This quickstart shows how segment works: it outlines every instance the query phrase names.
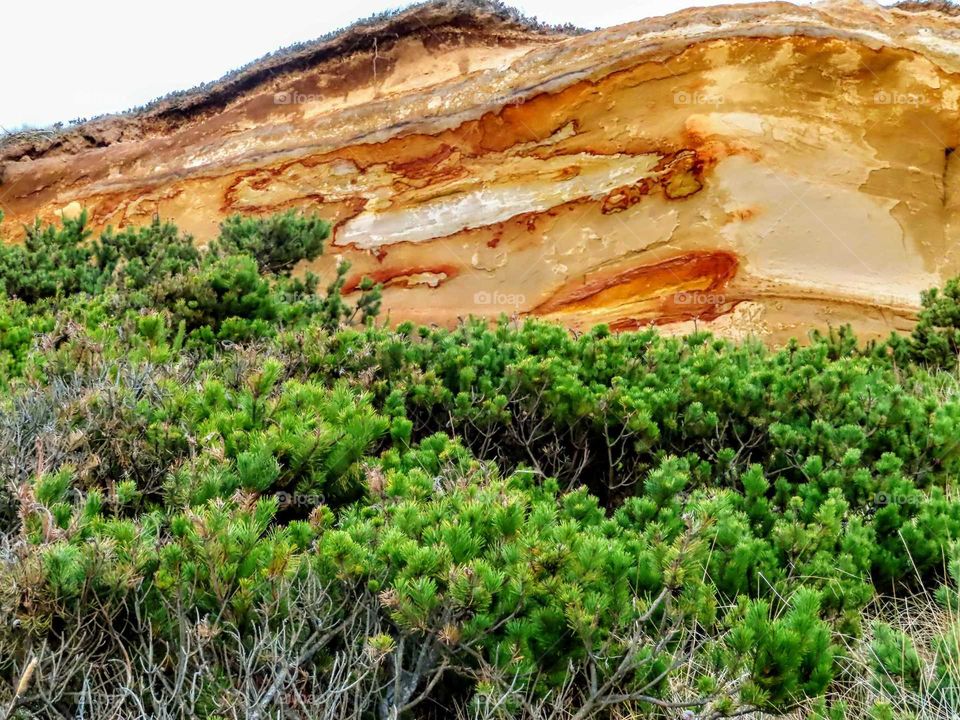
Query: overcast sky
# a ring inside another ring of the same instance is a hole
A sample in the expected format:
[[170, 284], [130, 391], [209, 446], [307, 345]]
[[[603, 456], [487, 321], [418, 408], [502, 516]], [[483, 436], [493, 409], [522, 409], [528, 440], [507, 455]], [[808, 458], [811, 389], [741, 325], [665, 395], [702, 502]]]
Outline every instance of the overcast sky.
[[[0, 128], [11, 130], [24, 126], [46, 126], [55, 122], [125, 110], [174, 91], [219, 78], [223, 74], [280, 47], [317, 37], [383, 10], [402, 8], [412, 3], [386, 0], [274, 0], [253, 2], [238, 0], [165, 0], [154, 3], [126, 0], [86, 0], [82, 3], [59, 1], [39, 3], [35, 1], [5, 3], [2, 13], [4, 31], [0, 44]], [[719, 0], [519, 0], [509, 3], [549, 24], [569, 22], [582, 27], [608, 26], [672, 12], [692, 4], [715, 5]]]

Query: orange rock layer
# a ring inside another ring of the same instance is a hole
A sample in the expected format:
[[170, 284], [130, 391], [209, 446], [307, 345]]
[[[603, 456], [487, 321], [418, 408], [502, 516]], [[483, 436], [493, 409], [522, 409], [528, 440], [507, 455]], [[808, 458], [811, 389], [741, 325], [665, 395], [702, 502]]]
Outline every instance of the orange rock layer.
[[548, 317], [579, 329], [603, 321], [620, 330], [653, 324], [684, 331], [696, 324], [729, 335], [755, 334], [775, 342], [825, 324], [851, 322], [867, 337], [910, 327], [922, 290], [960, 271], [960, 180], [953, 150], [960, 141], [960, 21], [945, 15], [842, 2], [810, 8], [778, 3], [699, 9], [586, 34], [542, 31], [485, 6], [453, 3], [425, 5], [262, 62], [200, 91], [163, 101], [139, 114], [107, 118], [49, 137], [19, 137], [0, 146], [0, 206], [8, 216], [6, 240], [16, 241], [18, 224], [86, 207], [96, 227], [145, 223], [158, 213], [204, 241], [229, 213], [270, 213], [289, 208], [314, 209], [335, 223], [330, 249], [314, 269], [328, 272], [340, 256], [352, 263], [349, 291], [366, 275], [385, 285], [385, 307], [391, 319], [451, 324], [468, 315], [518, 314]]

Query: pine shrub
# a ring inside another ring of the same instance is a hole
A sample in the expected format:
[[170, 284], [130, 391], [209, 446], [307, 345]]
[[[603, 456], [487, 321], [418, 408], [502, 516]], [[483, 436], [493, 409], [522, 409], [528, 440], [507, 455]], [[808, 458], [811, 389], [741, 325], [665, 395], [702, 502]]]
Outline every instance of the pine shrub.
[[[597, 328], [577, 336], [551, 323], [469, 320], [452, 329], [377, 325], [381, 292], [370, 280], [345, 294], [346, 264], [323, 280], [302, 267], [320, 254], [331, 228], [313, 215], [287, 213], [271, 218], [230, 218], [206, 248], [163, 221], [91, 236], [84, 217], [27, 229], [24, 243], [0, 247], [0, 524], [0, 702], [15, 716], [192, 717], [518, 718], [719, 717], [753, 713], [890, 718], [957, 710], [957, 564], [960, 516], [955, 480], [960, 472], [960, 409], [951, 303], [958, 283], [928, 294], [915, 333], [880, 344], [860, 344], [850, 329], [834, 329], [776, 349], [694, 333], [683, 338]], [[918, 630], [891, 610], [901, 598], [934, 597], [927, 613], [936, 628]]]

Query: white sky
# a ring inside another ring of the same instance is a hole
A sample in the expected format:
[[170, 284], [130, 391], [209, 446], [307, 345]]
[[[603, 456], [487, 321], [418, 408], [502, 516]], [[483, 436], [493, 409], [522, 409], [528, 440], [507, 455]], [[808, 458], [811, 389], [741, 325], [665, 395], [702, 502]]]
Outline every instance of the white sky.
[[[163, 0], [149, 4], [141, 0], [86, 0], [82, 2], [6, 2], [2, 12], [3, 34], [0, 45], [0, 128], [11, 130], [24, 126], [45, 126], [55, 122], [125, 110], [174, 91], [219, 78], [223, 74], [280, 47], [319, 36], [380, 11], [408, 6], [410, 2], [387, 0], [257, 0]], [[549, 23], [569, 22], [582, 27], [608, 26], [672, 12], [687, 6], [721, 4], [716, 0], [507, 0], [524, 13]]]

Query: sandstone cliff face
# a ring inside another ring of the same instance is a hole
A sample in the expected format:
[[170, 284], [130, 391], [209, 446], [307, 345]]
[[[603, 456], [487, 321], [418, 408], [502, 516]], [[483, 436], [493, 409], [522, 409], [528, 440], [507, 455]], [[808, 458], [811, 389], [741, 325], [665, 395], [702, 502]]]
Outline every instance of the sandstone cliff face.
[[157, 212], [204, 240], [228, 213], [269, 213], [292, 207], [315, 209], [336, 223], [330, 249], [316, 265], [325, 270], [340, 256], [353, 262], [353, 286], [365, 274], [383, 282], [390, 319], [453, 324], [459, 316], [513, 313], [553, 318], [578, 329], [601, 321], [623, 329], [655, 323], [673, 331], [705, 326], [728, 335], [755, 333], [775, 342], [815, 326], [851, 322], [866, 336], [909, 327], [922, 290], [960, 272], [960, 166], [953, 151], [960, 141], [960, 19], [844, 1], [811, 8], [778, 3], [699, 9], [586, 34], [541, 31], [491, 7], [453, 3], [428, 5], [262, 62], [208, 88], [161, 102], [139, 114], [99, 120], [50, 138], [15, 138], [0, 146], [0, 205], [7, 214], [7, 240], [15, 240], [17, 224], [86, 206], [96, 227], [147, 222]]

